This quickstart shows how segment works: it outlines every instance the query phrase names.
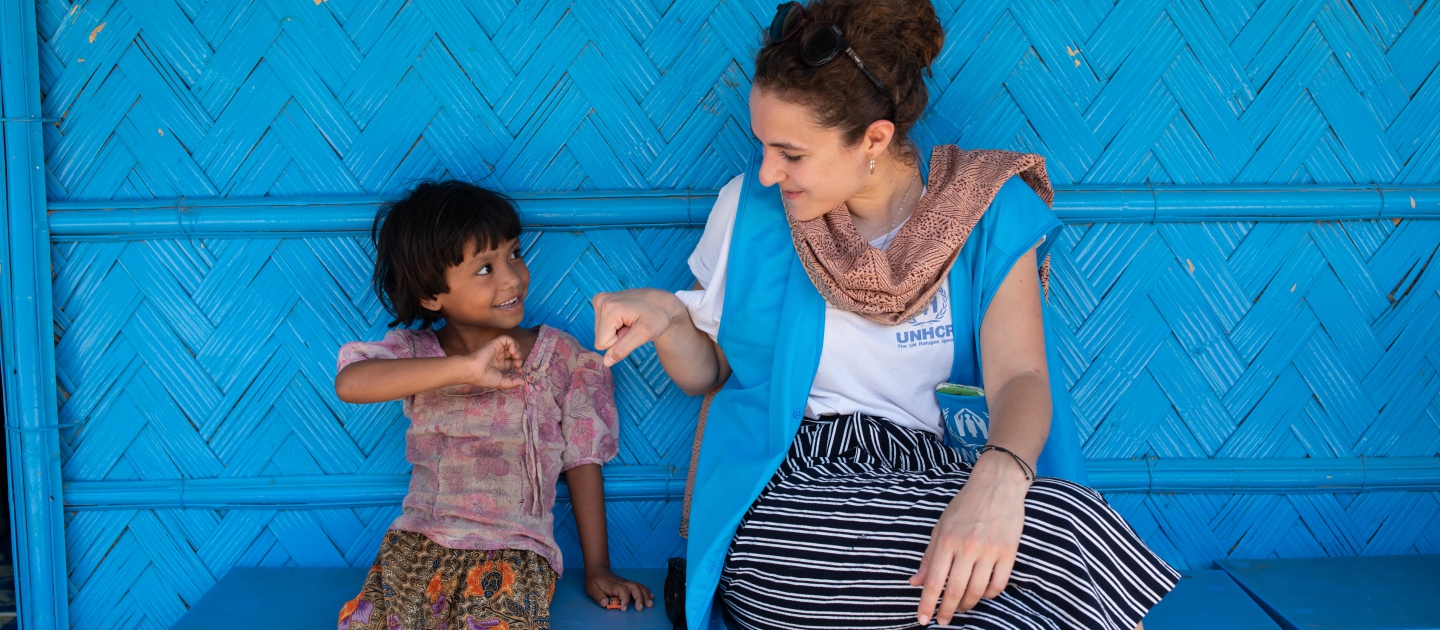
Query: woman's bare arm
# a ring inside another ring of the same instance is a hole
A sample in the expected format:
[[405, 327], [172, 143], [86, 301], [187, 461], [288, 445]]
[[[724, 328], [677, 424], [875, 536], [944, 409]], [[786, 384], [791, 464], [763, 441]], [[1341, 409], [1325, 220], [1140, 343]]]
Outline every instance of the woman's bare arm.
[[696, 328], [684, 304], [672, 293], [657, 289], [634, 289], [618, 292], [597, 294], [593, 299], [596, 316], [595, 341], [597, 350], [605, 351], [604, 361], [607, 366], [616, 364], [645, 343], [653, 341], [659, 359], [665, 371], [682, 390], [691, 395], [701, 395], [713, 390], [725, 382], [731, 372], [723, 353], [707, 333]]
[[980, 332], [981, 364], [990, 416], [989, 443], [1012, 451], [1034, 466], [1048, 436], [1052, 411], [1040, 290], [1035, 253], [1032, 249], [1018, 261], [1001, 286], [983, 318]]
[[[923, 587], [917, 619], [927, 625], [932, 615], [942, 624], [949, 624], [953, 614], [972, 609], [981, 598], [994, 598], [1006, 587], [1015, 560], [1024, 523], [1024, 499], [1030, 484], [1022, 467], [1004, 452], [988, 451], [978, 459], [967, 482], [939, 518], [920, 567], [910, 583]], [[1034, 250], [1024, 255], [1010, 271], [984, 315], [980, 332], [981, 364], [990, 416], [990, 444], [1011, 451], [1033, 466], [1048, 437], [1051, 409], [1040, 291]]]

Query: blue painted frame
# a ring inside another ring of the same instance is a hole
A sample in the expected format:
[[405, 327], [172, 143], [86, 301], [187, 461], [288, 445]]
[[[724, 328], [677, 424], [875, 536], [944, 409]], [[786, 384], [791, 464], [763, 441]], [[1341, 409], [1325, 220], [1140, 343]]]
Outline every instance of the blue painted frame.
[[[0, 2], [0, 113], [5, 155], [0, 171], [5, 183], [0, 205], [5, 227], [0, 249], [0, 347], [3, 354], [16, 578], [20, 593], [20, 622], [27, 629], [67, 627], [69, 620], [63, 510], [163, 507], [303, 507], [395, 504], [405, 490], [400, 476], [279, 478], [145, 482], [76, 482], [61, 488], [48, 250], [51, 240], [139, 239], [155, 237], [338, 234], [366, 232], [379, 198], [164, 199], [141, 202], [65, 202], [46, 207], [40, 113], [35, 4], [22, 0]], [[1440, 187], [1127, 187], [1062, 188], [1057, 210], [1068, 223], [1194, 222], [1211, 220], [1298, 221], [1354, 219], [1440, 218]], [[1091, 460], [1090, 478], [1100, 489], [1125, 492], [1228, 493], [1360, 492], [1370, 490], [1440, 490], [1440, 458], [1350, 458], [1331, 460], [1164, 461]], [[703, 224], [713, 192], [575, 193], [517, 195], [530, 228], [567, 230], [590, 226], [693, 226]], [[683, 476], [659, 469], [608, 479], [607, 494], [618, 500], [674, 499], [683, 487]]]
[[5, 188], [3, 198], [4, 237], [0, 242], [0, 334], [3, 338], [5, 421], [11, 498], [12, 546], [16, 578], [19, 625], [27, 630], [68, 626], [68, 602], [57, 412], [48, 227], [46, 216], [35, 3], [22, 0], [5, 0], [0, 6], [0, 107], [3, 111]]

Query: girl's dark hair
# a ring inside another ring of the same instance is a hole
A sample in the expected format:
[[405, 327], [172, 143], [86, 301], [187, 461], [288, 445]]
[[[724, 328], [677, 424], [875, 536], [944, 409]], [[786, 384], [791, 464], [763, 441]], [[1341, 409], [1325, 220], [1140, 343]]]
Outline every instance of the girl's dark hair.
[[385, 204], [377, 213], [371, 231], [376, 250], [376, 261], [372, 282], [373, 288], [382, 304], [394, 317], [389, 326], [420, 324], [422, 328], [428, 328], [442, 316], [439, 312], [423, 309], [421, 301], [450, 291], [445, 276], [447, 267], [461, 264], [471, 246], [478, 251], [490, 250], [520, 236], [521, 222], [510, 200], [500, 194], [465, 182], [451, 180], [421, 183], [400, 199]]
[[892, 147], [903, 154], [914, 151], [907, 134], [928, 107], [928, 91], [923, 79], [943, 46], [945, 35], [930, 0], [813, 0], [805, 6], [811, 20], [832, 22], [839, 26], [847, 43], [895, 96], [894, 104], [881, 93], [843, 52], [822, 67], [809, 67], [801, 58], [801, 37], [797, 36], [782, 44], [762, 47], [756, 57], [754, 85], [774, 93], [779, 98], [809, 107], [820, 125], [840, 130], [847, 145], [857, 143], [872, 122], [883, 119], [892, 121], [896, 129]]

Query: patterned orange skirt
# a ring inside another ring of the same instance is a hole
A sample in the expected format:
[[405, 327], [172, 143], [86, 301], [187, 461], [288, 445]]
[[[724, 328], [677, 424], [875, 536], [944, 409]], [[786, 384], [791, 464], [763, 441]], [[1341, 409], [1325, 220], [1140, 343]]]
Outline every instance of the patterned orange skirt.
[[509, 549], [490, 551], [448, 549], [434, 543], [421, 533], [389, 530], [359, 595], [341, 608], [337, 630], [550, 630], [549, 609], [557, 576], [546, 560], [535, 552]]

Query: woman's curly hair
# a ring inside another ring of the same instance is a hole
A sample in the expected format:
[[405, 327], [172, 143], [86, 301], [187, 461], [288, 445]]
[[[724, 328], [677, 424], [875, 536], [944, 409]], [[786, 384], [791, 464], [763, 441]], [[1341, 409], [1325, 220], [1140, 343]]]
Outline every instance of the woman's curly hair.
[[811, 20], [832, 22], [840, 28], [847, 43], [896, 97], [893, 105], [843, 53], [819, 68], [808, 66], [801, 58], [800, 36], [781, 44], [762, 47], [756, 57], [754, 85], [783, 99], [810, 108], [820, 126], [841, 130], [845, 143], [853, 144], [859, 141], [870, 124], [882, 118], [893, 122], [896, 129], [892, 147], [901, 152], [912, 150], [907, 134], [928, 107], [928, 92], [924, 79], [943, 46], [945, 33], [929, 0], [812, 0], [805, 8]]

